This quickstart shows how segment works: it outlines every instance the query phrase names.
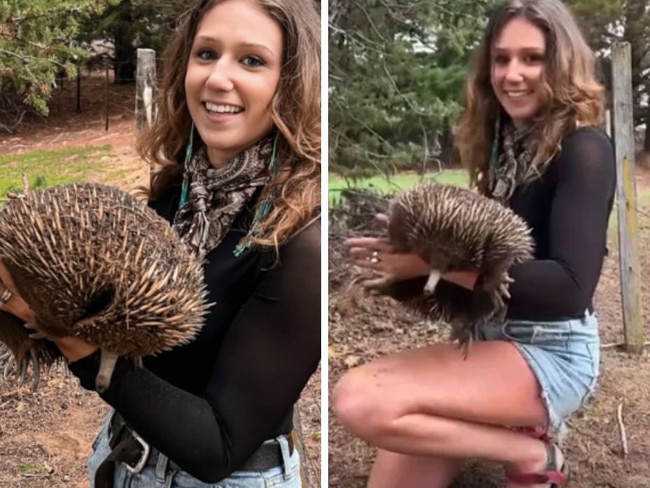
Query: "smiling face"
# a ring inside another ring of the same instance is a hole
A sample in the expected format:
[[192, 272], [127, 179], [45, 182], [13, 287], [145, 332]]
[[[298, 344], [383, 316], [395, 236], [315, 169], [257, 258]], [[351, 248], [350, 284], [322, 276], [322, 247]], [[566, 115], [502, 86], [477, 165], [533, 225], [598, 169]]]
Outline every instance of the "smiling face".
[[515, 17], [506, 24], [497, 37], [492, 50], [491, 75], [492, 88], [499, 102], [517, 127], [521, 127], [526, 121], [537, 114], [542, 104], [541, 83], [545, 67], [546, 51], [546, 43], [544, 33], [536, 26], [524, 18]]
[[272, 129], [271, 102], [280, 80], [283, 48], [283, 36], [280, 26], [260, 7], [249, 0], [227, 0], [216, 5], [206, 13], [198, 27], [192, 48], [185, 78], [185, 89], [188, 108], [197, 130], [207, 146], [209, 160], [213, 166], [218, 166], [231, 159], [266, 135]]

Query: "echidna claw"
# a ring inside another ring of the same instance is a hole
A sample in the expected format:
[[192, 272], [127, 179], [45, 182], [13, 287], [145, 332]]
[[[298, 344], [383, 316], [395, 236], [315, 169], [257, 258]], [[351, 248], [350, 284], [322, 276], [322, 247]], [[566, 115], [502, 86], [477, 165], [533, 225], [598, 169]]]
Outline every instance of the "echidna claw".
[[503, 283], [498, 287], [498, 293], [507, 299], [508, 299], [512, 298], [509, 292], [509, 288], [507, 284]]
[[35, 349], [30, 349], [30, 353], [33, 371], [33, 377], [31, 389], [32, 391], [36, 391], [40, 382], [40, 364], [38, 356]]
[[[14, 364], [12, 359], [6, 355], [3, 358], [3, 362], [4, 366], [3, 371], [3, 380], [6, 381], [8, 380], [12, 372], [12, 367]], [[17, 368], [20, 365], [16, 365]]]
[[23, 359], [19, 365], [17, 365], [18, 369], [18, 381], [20, 385], [21, 385], [25, 384], [28, 367], [28, 360], [27, 358], [23, 358]]
[[491, 294], [491, 298], [494, 305], [497, 309], [502, 309], [505, 305], [505, 303], [499, 293], [494, 292]]
[[40, 332], [38, 328], [33, 324], [29, 323], [25, 323], [24, 325], [25, 329], [37, 331], [33, 333], [28, 335], [29, 338], [34, 340], [41, 339], [46, 339], [47, 337], [44, 333]]

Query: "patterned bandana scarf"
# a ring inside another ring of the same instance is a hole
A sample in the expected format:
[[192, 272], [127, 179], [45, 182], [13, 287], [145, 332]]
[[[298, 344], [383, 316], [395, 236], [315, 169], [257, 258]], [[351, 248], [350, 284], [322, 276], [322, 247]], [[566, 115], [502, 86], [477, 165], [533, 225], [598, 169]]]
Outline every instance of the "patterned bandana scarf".
[[[497, 128], [492, 157], [490, 161], [489, 176], [489, 194], [506, 206], [518, 185], [530, 179], [537, 172], [532, 163], [537, 150], [537, 142], [533, 131], [518, 132], [512, 123], [507, 123], [500, 132]], [[497, 153], [499, 134], [503, 140], [501, 153]]]
[[174, 218], [173, 227], [192, 252], [202, 260], [208, 252], [217, 247], [229, 230], [235, 219], [248, 203], [257, 189], [266, 184], [269, 178], [269, 161], [273, 150], [272, 137], [266, 137], [219, 168], [214, 168], [209, 162], [205, 145], [198, 149], [187, 164], [185, 169], [189, 182], [189, 195], [186, 203], [179, 209]]

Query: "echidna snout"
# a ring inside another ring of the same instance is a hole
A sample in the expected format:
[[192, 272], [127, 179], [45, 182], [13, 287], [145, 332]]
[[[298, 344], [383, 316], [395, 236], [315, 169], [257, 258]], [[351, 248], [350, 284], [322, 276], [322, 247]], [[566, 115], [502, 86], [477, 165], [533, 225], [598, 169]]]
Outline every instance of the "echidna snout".
[[109, 385], [116, 364], [119, 357], [118, 354], [102, 349], [100, 352], [100, 364], [99, 371], [96, 377], [96, 390], [99, 394], [105, 392]]
[[435, 270], [431, 270], [427, 281], [424, 287], [424, 293], [431, 296], [435, 290], [435, 288], [442, 276], [442, 272], [438, 270], [434, 269]]

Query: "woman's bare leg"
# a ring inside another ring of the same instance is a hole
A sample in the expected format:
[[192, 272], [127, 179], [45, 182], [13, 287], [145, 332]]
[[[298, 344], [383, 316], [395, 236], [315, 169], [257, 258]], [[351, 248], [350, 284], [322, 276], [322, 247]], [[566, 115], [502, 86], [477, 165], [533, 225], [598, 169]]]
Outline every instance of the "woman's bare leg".
[[546, 424], [548, 416], [535, 377], [518, 351], [512, 344], [502, 341], [474, 342], [466, 360], [455, 345], [440, 344], [383, 358], [350, 371], [337, 384], [333, 397], [333, 408], [342, 424], [357, 436], [382, 449], [418, 456], [444, 456], [464, 459], [474, 457], [505, 463], [512, 470], [538, 471], [546, 465], [546, 449], [541, 441], [503, 427]]
[[412, 456], [379, 449], [368, 480], [367, 488], [393, 488], [398, 487], [421, 488], [447, 488], [459, 474], [464, 463], [461, 459], [436, 456]]
[[[546, 464], [546, 448], [542, 441], [506, 428], [419, 414], [413, 414], [402, 417], [391, 430], [376, 436], [368, 440], [380, 448], [393, 450], [415, 456], [421, 456], [423, 452], [459, 459], [471, 457], [502, 463], [509, 469], [518, 471], [535, 472], [542, 470]], [[508, 486], [513, 488], [521, 485], [512, 483]]]

